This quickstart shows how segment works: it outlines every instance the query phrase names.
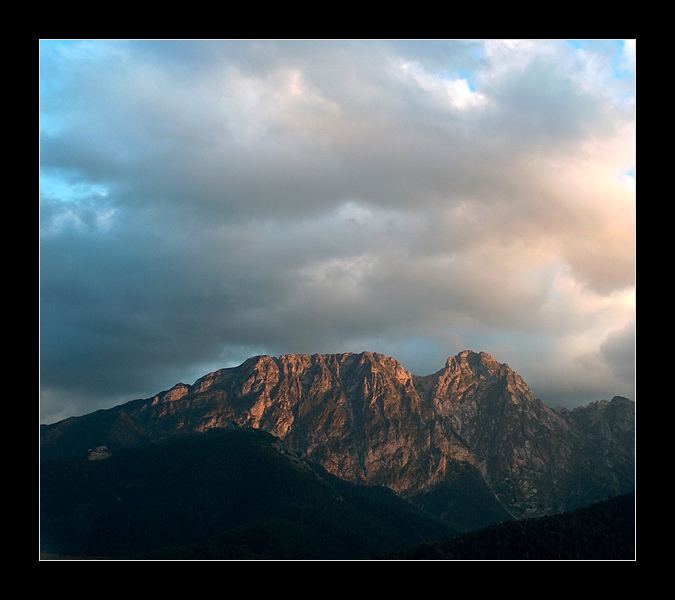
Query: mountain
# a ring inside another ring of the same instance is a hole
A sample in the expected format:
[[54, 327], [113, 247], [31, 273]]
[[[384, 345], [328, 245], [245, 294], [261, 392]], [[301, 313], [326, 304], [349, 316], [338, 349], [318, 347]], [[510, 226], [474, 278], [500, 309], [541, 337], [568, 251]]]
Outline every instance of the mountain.
[[453, 537], [459, 530], [409, 504], [389, 489], [348, 483], [295, 456], [276, 437], [258, 430], [241, 429], [172, 436], [163, 440], [105, 455], [99, 450], [90, 461], [86, 456], [41, 462], [41, 549], [43, 558], [148, 559], [360, 559], [403, 550], [421, 543]]
[[620, 396], [574, 410], [552, 409], [539, 400], [518, 374], [486, 353], [466, 351], [448, 359], [444, 368], [429, 376], [413, 376], [395, 359], [372, 352], [338, 354], [255, 356], [237, 367], [218, 370], [197, 380], [193, 385], [181, 383], [152, 397], [41, 427], [41, 459], [45, 461], [87, 455], [89, 450], [104, 445], [113, 456], [123, 449], [138, 447], [180, 434], [239, 429], [263, 430], [283, 442], [290, 452], [325, 469], [329, 474], [348, 482], [388, 488], [405, 499], [467, 531], [502, 521], [540, 516], [568, 510], [632, 491], [635, 485], [635, 403]]

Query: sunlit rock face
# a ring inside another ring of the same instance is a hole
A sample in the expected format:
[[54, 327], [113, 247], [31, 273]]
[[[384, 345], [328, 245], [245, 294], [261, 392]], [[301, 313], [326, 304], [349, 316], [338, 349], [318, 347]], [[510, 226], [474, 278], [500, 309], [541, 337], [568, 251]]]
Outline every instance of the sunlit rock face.
[[576, 450], [579, 440], [563, 417], [554, 412], [537, 399], [522, 378], [505, 364], [499, 363], [488, 354], [465, 351], [448, 359], [444, 370], [426, 378], [427, 396], [433, 408], [440, 439], [451, 439], [453, 434], [469, 448], [485, 479], [501, 500], [510, 506], [515, 504], [518, 515], [539, 514], [546, 511], [546, 507], [564, 505], [567, 490], [566, 481], [575, 470]]
[[518, 374], [486, 353], [466, 351], [448, 359], [443, 369], [425, 377], [411, 375], [396, 359], [372, 352], [336, 354], [255, 356], [239, 366], [209, 373], [190, 386], [182, 383], [147, 400], [140, 400], [43, 428], [43, 455], [50, 457], [74, 451], [76, 432], [86, 430], [88, 447], [105, 445], [112, 450], [183, 432], [205, 432], [215, 429], [246, 427], [264, 430], [278, 437], [290, 451], [349, 481], [386, 486], [409, 498], [442, 484], [461, 465], [475, 468], [501, 505], [514, 517], [534, 516], [566, 509], [580, 502], [634, 489], [634, 403], [622, 397], [573, 411], [551, 409], [538, 400]]

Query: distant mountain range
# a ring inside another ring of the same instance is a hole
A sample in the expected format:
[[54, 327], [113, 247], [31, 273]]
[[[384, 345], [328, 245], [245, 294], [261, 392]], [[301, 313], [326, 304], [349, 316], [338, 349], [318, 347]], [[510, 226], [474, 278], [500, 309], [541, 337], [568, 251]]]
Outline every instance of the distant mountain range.
[[[152, 482], [152, 455], [159, 464], [178, 465], [181, 456], [193, 458], [191, 491], [178, 492], [194, 512], [184, 525], [185, 531], [221, 532], [215, 546], [223, 557], [234, 528], [260, 525], [252, 502], [248, 521], [243, 508], [231, 509], [230, 484], [222, 483], [220, 490], [198, 491], [207, 479], [226, 477], [229, 463], [209, 449], [210, 467], [199, 462], [202, 451], [194, 444], [230, 439], [224, 434], [254, 430], [267, 441], [268, 462], [295, 468], [346, 501], [352, 491], [361, 499], [351, 509], [373, 508], [367, 519], [370, 543], [350, 538], [346, 546], [372, 543], [366, 554], [392, 552], [429, 540], [437, 540], [498, 523], [561, 513], [635, 490], [635, 403], [619, 396], [572, 410], [548, 407], [537, 399], [519, 375], [487, 354], [466, 351], [448, 359], [444, 368], [429, 376], [413, 376], [395, 359], [372, 352], [320, 355], [255, 356], [239, 366], [209, 373], [191, 385], [181, 383], [152, 397], [40, 427], [42, 538], [44, 551], [105, 554], [94, 540], [106, 538], [92, 524], [106, 506], [110, 511], [112, 532], [124, 529], [112, 516], [130, 501], [136, 512], [140, 504], [178, 507], [178, 499], [166, 500], [172, 468], [165, 469], [161, 485]], [[177, 536], [144, 551], [204, 542]], [[271, 481], [277, 476], [252, 463], [250, 477]], [[296, 509], [287, 512], [277, 507], [269, 514], [271, 519], [284, 519]], [[375, 507], [381, 499], [390, 505], [388, 518]], [[209, 498], [207, 507], [199, 508], [192, 493]], [[135, 460], [140, 473], [126, 480], [117, 471], [132, 473]], [[400, 510], [407, 516], [393, 521], [405, 530], [388, 528]], [[229, 506], [230, 517], [218, 516], [218, 506]], [[306, 514], [321, 521], [317, 506]], [[115, 550], [138, 553], [142, 545]], [[239, 448], [238, 452], [254, 457], [253, 450]], [[177, 487], [188, 485], [175, 473]], [[209, 467], [211, 475], [196, 475]], [[239, 479], [233, 487], [246, 488]], [[91, 487], [78, 483], [82, 477]], [[369, 494], [379, 494], [377, 503]]]

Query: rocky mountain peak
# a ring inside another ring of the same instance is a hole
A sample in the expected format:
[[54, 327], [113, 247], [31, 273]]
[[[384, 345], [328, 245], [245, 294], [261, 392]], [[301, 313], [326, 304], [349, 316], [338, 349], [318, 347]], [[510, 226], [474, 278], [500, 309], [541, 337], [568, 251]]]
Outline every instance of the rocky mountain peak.
[[473, 377], [477, 375], [490, 376], [495, 376], [511, 370], [506, 363], [500, 363], [489, 354], [485, 352], [477, 352], [466, 350], [448, 358], [444, 369], [453, 373], [461, 373], [465, 376]]
[[121, 448], [180, 433], [237, 428], [261, 429], [275, 436], [297, 455], [320, 465], [332, 474], [352, 482], [385, 486], [406, 497], [427, 493], [451, 480], [458, 469], [472, 469], [495, 498], [515, 516], [531, 516], [566, 507], [570, 496], [579, 495], [576, 470], [589, 471], [589, 456], [600, 453], [597, 464], [600, 482], [618, 494], [630, 488], [634, 453], [621, 449], [634, 442], [634, 404], [624, 398], [595, 404], [583, 410], [555, 411], [540, 402], [520, 376], [485, 352], [464, 351], [447, 359], [445, 367], [430, 376], [414, 376], [395, 359], [375, 352], [332, 354], [293, 354], [252, 357], [240, 365], [209, 373], [191, 385], [180, 383], [156, 396], [46, 427], [42, 434], [44, 455], [60, 457], [104, 445], [114, 452]]

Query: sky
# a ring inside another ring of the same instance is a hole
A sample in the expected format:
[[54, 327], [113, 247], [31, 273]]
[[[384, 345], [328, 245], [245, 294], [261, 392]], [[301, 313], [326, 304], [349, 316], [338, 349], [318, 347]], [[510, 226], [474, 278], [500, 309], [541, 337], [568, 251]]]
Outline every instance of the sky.
[[635, 40], [40, 40], [39, 344], [40, 422], [49, 423], [146, 397], [260, 354], [378, 352], [397, 358], [412, 374], [427, 375], [442, 369], [447, 359], [464, 350], [483, 351], [516, 370], [546, 405], [571, 408], [619, 395], [635, 400], [635, 205], [636, 177]]

